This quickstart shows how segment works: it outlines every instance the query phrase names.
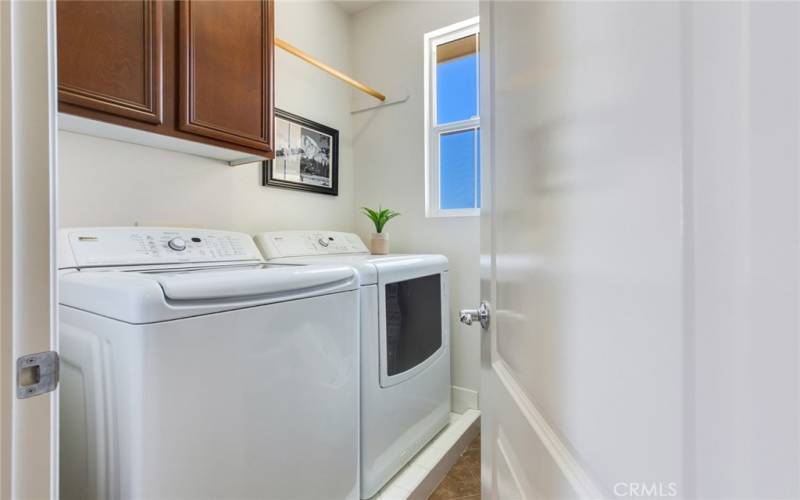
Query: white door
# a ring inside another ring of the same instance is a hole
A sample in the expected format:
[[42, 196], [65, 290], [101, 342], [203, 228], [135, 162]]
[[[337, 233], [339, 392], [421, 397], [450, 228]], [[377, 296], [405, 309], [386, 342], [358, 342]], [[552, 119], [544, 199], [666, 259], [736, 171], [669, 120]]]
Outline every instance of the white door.
[[681, 123], [680, 6], [666, 3], [483, 2], [481, 16], [482, 87], [488, 123], [484, 122], [487, 203], [482, 223], [484, 265], [482, 295], [493, 307], [490, 329], [484, 333], [481, 386], [483, 482], [483, 498], [608, 498], [645, 483], [667, 494], [683, 485], [681, 286]]
[[[57, 497], [57, 392], [52, 392], [24, 399], [17, 398], [16, 362], [21, 356], [57, 349], [56, 333], [55, 240], [55, 113], [56, 109], [55, 76], [54, 2], [14, 0], [0, 2], [0, 138], [0, 202], [2, 206], [0, 222], [0, 326], [2, 333], [0, 348], [0, 445], [0, 499], [41, 499]], [[33, 375], [28, 382], [36, 382]]]
[[482, 498], [796, 498], [800, 496], [800, 256], [800, 35], [800, 3], [514, 2], [481, 1], [481, 70], [484, 201], [482, 212], [482, 298], [492, 305], [489, 328], [482, 333]]

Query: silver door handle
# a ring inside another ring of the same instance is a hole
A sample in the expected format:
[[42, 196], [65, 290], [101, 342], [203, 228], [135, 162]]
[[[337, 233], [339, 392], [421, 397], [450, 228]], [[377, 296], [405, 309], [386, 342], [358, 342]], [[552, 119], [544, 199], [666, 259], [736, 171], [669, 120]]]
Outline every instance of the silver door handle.
[[478, 309], [465, 309], [460, 311], [460, 321], [467, 325], [472, 325], [473, 321], [479, 321], [483, 329], [488, 329], [490, 318], [490, 307], [488, 302], [482, 301]]

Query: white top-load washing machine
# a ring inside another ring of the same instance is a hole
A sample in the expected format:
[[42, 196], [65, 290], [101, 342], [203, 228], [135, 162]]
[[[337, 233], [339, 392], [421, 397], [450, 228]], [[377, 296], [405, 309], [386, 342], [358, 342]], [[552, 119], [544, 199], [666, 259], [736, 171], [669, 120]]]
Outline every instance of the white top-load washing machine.
[[361, 289], [361, 498], [370, 498], [421, 449], [449, 420], [450, 400], [449, 305], [448, 260], [442, 255], [371, 255], [356, 234], [325, 231], [284, 231], [265, 233], [257, 236], [256, 241], [267, 261], [272, 264], [297, 265], [344, 264], [354, 267], [358, 272]]
[[250, 235], [222, 231], [133, 227], [69, 229], [60, 233], [61, 470], [61, 499], [81, 499], [358, 498], [358, 442], [358, 280], [352, 268], [340, 265], [271, 268], [265, 265]]

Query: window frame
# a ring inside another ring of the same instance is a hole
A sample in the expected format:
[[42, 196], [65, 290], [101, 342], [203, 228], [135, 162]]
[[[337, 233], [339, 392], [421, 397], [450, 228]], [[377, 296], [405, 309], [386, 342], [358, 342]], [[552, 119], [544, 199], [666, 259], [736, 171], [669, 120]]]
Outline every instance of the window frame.
[[[426, 217], [447, 217], [480, 216], [480, 207], [457, 209], [441, 209], [440, 183], [441, 173], [440, 150], [440, 137], [445, 134], [480, 129], [480, 116], [441, 125], [437, 124], [437, 56], [437, 49], [440, 45], [475, 34], [480, 40], [479, 17], [474, 17], [424, 34], [424, 96], [425, 122], [424, 126], [426, 201]], [[480, 176], [479, 157], [478, 159], [479, 141], [475, 140], [476, 178]], [[476, 181], [476, 201], [480, 195], [480, 186]], [[478, 113], [480, 113], [479, 91], [476, 96]]]

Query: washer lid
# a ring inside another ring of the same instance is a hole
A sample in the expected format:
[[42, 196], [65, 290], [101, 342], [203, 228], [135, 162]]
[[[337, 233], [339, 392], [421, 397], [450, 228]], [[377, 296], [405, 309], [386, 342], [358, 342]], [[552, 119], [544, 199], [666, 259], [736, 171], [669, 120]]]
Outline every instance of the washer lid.
[[325, 266], [277, 267], [252, 266], [243, 268], [227, 268], [162, 272], [105, 271], [97, 270], [65, 272], [60, 278], [60, 304], [134, 324], [152, 323], [291, 300], [296, 300], [358, 289], [357, 276], [351, 267], [339, 265]]
[[299, 290], [311, 290], [340, 282], [348, 282], [352, 279], [353, 271], [344, 266], [311, 268], [268, 268], [264, 267], [253, 269], [229, 270], [219, 273], [197, 271], [189, 272], [163, 273], [154, 275], [168, 300], [179, 301], [233, 299], [263, 296], [281, 295]]

